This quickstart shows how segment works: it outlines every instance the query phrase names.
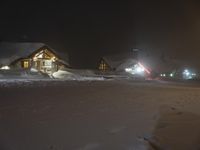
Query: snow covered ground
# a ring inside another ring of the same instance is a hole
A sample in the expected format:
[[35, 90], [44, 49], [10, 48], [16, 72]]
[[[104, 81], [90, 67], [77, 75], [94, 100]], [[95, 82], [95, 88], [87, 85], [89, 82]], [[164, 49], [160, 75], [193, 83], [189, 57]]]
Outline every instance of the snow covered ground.
[[16, 79], [43, 79], [48, 78], [50, 77], [46, 74], [43, 74], [34, 69], [28, 70], [19, 69], [13, 70], [15, 69], [9, 70], [1, 70], [0, 68], [0, 80]]
[[[72, 69], [64, 70], [59, 70], [51, 75], [46, 74], [38, 71], [34, 69], [26, 70], [16, 70], [10, 69], [12, 70], [0, 70], [0, 86], [9, 86], [13, 84], [17, 84], [30, 83], [30, 85], [35, 81], [50, 81], [48, 82], [57, 81], [67, 81], [71, 80], [82, 81], [101, 81], [105, 79], [103, 76], [96, 75], [93, 71], [87, 70], [76, 70]], [[11, 84], [6, 84], [9, 83]]]
[[120, 80], [86, 81], [32, 80], [18, 80], [11, 82], [4, 81], [0, 82], [0, 149], [3, 150], [196, 150], [200, 149], [200, 88], [198, 85], [176, 84], [164, 82], [146, 81]]

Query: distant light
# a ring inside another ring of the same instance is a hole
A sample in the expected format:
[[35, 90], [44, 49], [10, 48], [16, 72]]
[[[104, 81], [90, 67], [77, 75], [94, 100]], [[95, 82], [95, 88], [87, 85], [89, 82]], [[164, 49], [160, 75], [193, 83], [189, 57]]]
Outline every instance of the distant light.
[[0, 69], [5, 70], [9, 70], [11, 68], [8, 66], [2, 66]]
[[183, 75], [188, 76], [190, 75], [190, 73], [186, 68], [183, 72]]
[[138, 64], [136, 64], [128, 68], [125, 68], [125, 71], [131, 74], [138, 74], [143, 75], [145, 70], [143, 70], [145, 69]]
[[139, 73], [144, 72], [144, 68], [143, 68], [139, 66], [136, 67], [136, 72]]
[[183, 75], [183, 79], [191, 79], [195, 77], [196, 75], [197, 74], [190, 71], [187, 69], [186, 69], [182, 71], [184, 72], [182, 73]]
[[129, 72], [127, 71], [132, 71], [132, 69], [130, 68], [125, 68], [125, 71]]
[[150, 71], [143, 66], [139, 61], [137, 64], [133, 64], [135, 65], [128, 67], [130, 68], [125, 68], [125, 70], [126, 72], [134, 75], [135, 74], [142, 75], [143, 77], [146, 73], [149, 74], [150, 74]]
[[172, 74], [171, 72], [170, 77], [173, 77], [173, 73]]
[[134, 74], [133, 72], [134, 72], [132, 68], [125, 68], [125, 71], [129, 73]]
[[196, 73], [192, 73], [192, 76], [196, 76]]
[[164, 74], [160, 74], [161, 78], [163, 75]]
[[163, 74], [164, 77], [166, 77], [166, 74]]

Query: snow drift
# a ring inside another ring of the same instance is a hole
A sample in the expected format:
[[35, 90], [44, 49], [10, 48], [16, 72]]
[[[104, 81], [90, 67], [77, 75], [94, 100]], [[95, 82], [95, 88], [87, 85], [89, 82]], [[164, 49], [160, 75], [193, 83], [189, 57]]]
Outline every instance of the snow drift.
[[67, 80], [104, 80], [104, 78], [96, 75], [92, 74], [92, 71], [82, 72], [84, 71], [73, 70], [67, 71], [69, 70], [58, 70], [58, 71], [53, 73], [52, 76], [52, 77], [56, 79]]

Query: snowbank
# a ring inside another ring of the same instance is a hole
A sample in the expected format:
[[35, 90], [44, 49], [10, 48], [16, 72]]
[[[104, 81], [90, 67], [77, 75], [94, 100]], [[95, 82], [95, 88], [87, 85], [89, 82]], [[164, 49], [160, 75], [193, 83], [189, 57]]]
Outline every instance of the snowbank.
[[105, 79], [104, 78], [100, 76], [95, 75], [92, 71], [86, 70], [74, 70], [70, 69], [69, 71], [67, 70], [59, 70], [51, 75], [45, 74], [40, 72], [35, 69], [31, 68], [30, 70], [24, 70], [20, 69], [14, 70], [13, 69], [9, 70], [0, 70], [0, 81], [8, 82], [12, 82], [16, 80], [20, 81], [21, 82], [23, 80], [60, 80], [69, 80], [86, 81], [91, 81], [96, 80], [100, 81]]
[[87, 80], [104, 80], [104, 78], [103, 77], [95, 76], [93, 75], [92, 77], [91, 72], [89, 72], [90, 74], [86, 74], [88, 73], [84, 72], [85, 74], [83, 76], [83, 72], [80, 71], [78, 73], [77, 69], [76, 71], [70, 70], [71, 71], [63, 70], [57, 70], [59, 71], [55, 72], [52, 74], [53, 78], [57, 79], [66, 80], [80, 80], [78, 81]]
[[55, 72], [52, 74], [53, 78], [58, 79], [72, 79], [81, 78], [79, 76], [67, 71], [61, 70], [57, 70], [59, 71]]

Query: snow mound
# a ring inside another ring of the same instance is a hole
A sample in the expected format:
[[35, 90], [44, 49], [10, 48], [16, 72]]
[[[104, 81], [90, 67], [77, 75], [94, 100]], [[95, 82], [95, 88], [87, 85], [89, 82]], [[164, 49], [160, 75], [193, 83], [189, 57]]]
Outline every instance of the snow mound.
[[38, 70], [34, 68], [31, 68], [30, 71], [33, 72], [38, 72]]
[[91, 76], [85, 76], [78, 73], [77, 72], [75, 73], [65, 70], [58, 70], [58, 71], [53, 73], [52, 76], [52, 77], [56, 79], [67, 80], [77, 80], [81, 81], [88, 80], [96, 80], [101, 81], [99, 80], [104, 80], [104, 79], [103, 77]]
[[53, 78], [58, 79], [76, 79], [78, 76], [70, 72], [62, 70], [57, 70], [59, 71], [55, 72], [52, 74]]

